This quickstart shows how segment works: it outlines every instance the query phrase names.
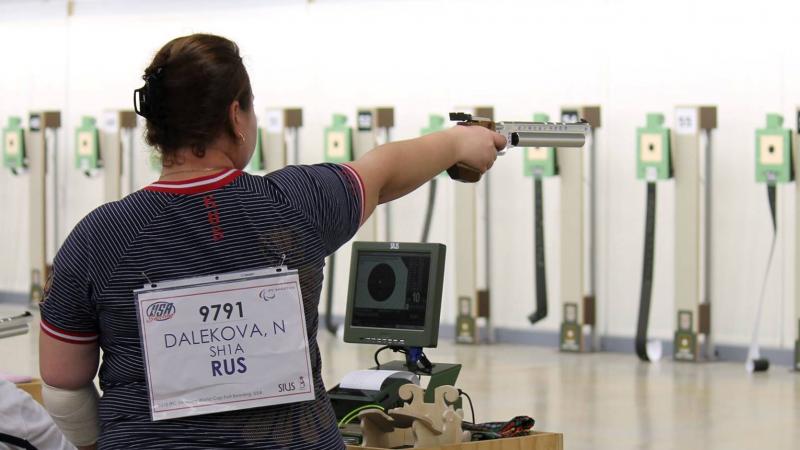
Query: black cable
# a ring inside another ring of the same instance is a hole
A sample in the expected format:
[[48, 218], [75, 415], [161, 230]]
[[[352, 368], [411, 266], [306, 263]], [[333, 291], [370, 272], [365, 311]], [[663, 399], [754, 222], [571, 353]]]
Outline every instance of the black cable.
[[[407, 349], [402, 347], [397, 347], [386, 345], [388, 346], [383, 346], [378, 349], [374, 354], [374, 360], [376, 365], [376, 369], [380, 369], [380, 364], [378, 358], [379, 353], [390, 348], [393, 352], [408, 355]], [[422, 357], [426, 359], [423, 352]]]
[[394, 351], [404, 353], [406, 356], [406, 367], [410, 370], [414, 371], [415, 373], [420, 372], [427, 374], [431, 374], [433, 367], [433, 365], [422, 350], [420, 352], [416, 361], [413, 360], [412, 352], [407, 349], [399, 349], [393, 348]]
[[434, 207], [435, 203], [437, 187], [437, 179], [433, 178], [429, 184], [429, 190], [428, 201], [422, 235], [421, 242], [424, 243], [428, 242]]
[[419, 360], [413, 363], [410, 360], [410, 353], [408, 348], [403, 347], [387, 346], [389, 345], [378, 348], [374, 354], [374, 360], [377, 371], [381, 367], [378, 356], [381, 352], [390, 349], [394, 352], [406, 355], [406, 368], [415, 372], [420, 372], [428, 374], [432, 373], [433, 365], [427, 357], [424, 352], [420, 352]]
[[325, 321], [326, 329], [335, 336], [339, 327], [334, 323], [332, 310], [333, 308], [334, 287], [335, 261], [335, 253], [329, 256], [327, 271], [327, 278], [326, 282], [327, 288], [326, 302]]
[[749, 349], [745, 367], [750, 372], [762, 372], [769, 370], [769, 359], [760, 356], [760, 348], [758, 344], [759, 323], [761, 319], [768, 279], [773, 260], [775, 247], [777, 239], [776, 206], [776, 188], [775, 184], [767, 183], [767, 193], [773, 227], [773, 235], [766, 267], [758, 300], [751, 343]]
[[381, 346], [374, 354], [374, 360], [376, 365], [376, 369], [379, 370], [380, 368], [380, 364], [378, 358], [379, 353], [380, 353], [385, 350], [390, 348], [390, 346]]
[[653, 279], [653, 267], [655, 244], [656, 187], [655, 182], [647, 182], [646, 224], [645, 225], [645, 240], [639, 310], [637, 330], [635, 342], [635, 347], [638, 357], [643, 361], [650, 361], [647, 352], [647, 333], [649, 318]]
[[468, 399], [472, 416], [472, 423], [474, 424], [476, 423], [475, 414], [474, 410], [473, 403], [469, 395], [464, 391], [458, 388], [459, 394], [464, 396]]
[[776, 232], [777, 228], [776, 221], [776, 188], [775, 184], [768, 184], [767, 187], [768, 200], [769, 202], [771, 217], [773, 226], [773, 230]]
[[534, 206], [535, 250], [535, 267], [536, 275], [535, 279], [536, 299], [536, 310], [527, 317], [532, 325], [547, 317], [548, 311], [545, 256], [544, 223], [542, 178], [539, 176], [534, 176]]
[[421, 352], [420, 362], [422, 365], [423, 370], [427, 373], [431, 373], [433, 368], [433, 365], [424, 352]]

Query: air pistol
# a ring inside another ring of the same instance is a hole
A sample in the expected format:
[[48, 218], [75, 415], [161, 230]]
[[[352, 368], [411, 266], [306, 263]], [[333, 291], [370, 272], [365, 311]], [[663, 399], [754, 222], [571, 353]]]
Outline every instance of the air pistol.
[[32, 312], [26, 311], [22, 314], [10, 317], [0, 317], [0, 338], [11, 337], [27, 333], [29, 331], [28, 324], [33, 318]]
[[[461, 112], [449, 113], [450, 120], [464, 126], [482, 126], [503, 135], [507, 140], [507, 147], [500, 154], [504, 154], [505, 150], [512, 147], [567, 147], [580, 148], [585, 144], [586, 136], [590, 131], [590, 124], [583, 120], [577, 123], [525, 122], [495, 122], [486, 118], [474, 117], [470, 114]], [[458, 163], [447, 170], [449, 176], [455, 180], [465, 182], [478, 182], [481, 177], [480, 171], [462, 163]]]

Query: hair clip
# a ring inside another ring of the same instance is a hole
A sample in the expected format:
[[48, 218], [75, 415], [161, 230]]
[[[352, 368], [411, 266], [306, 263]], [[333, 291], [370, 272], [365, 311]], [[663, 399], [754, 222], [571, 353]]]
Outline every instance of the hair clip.
[[163, 67], [159, 66], [152, 72], [143, 76], [145, 83], [143, 87], [134, 90], [134, 96], [133, 100], [135, 113], [151, 121], [155, 121], [154, 112], [155, 109], [154, 104], [158, 96], [159, 87], [157, 82], [162, 78]]
[[140, 88], [134, 90], [133, 94], [133, 104], [136, 114], [150, 120], [150, 108], [149, 99], [147, 93], [147, 86], [145, 85], [144, 87]]
[[146, 84], [151, 83], [151, 82], [160, 80], [163, 70], [163, 66], [158, 66], [154, 71], [147, 75], [142, 78], [145, 80]]

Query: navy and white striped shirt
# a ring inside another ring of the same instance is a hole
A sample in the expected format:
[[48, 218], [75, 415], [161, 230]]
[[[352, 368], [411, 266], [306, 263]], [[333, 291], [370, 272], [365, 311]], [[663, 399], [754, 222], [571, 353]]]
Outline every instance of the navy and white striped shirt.
[[[53, 338], [76, 344], [98, 342], [103, 353], [99, 376], [103, 395], [98, 406], [102, 432], [98, 444], [102, 449], [133, 448], [163, 449], [214, 448], [281, 449], [344, 449], [321, 377], [321, 360], [316, 338], [318, 323], [318, 306], [323, 278], [324, 258], [350, 239], [356, 232], [363, 218], [364, 190], [357, 172], [345, 165], [323, 164], [311, 166], [291, 166], [262, 177], [231, 170], [202, 178], [178, 182], [158, 182], [119, 201], [106, 204], [92, 212], [76, 226], [56, 256], [52, 281], [42, 305], [42, 330]], [[307, 327], [316, 399], [311, 401], [154, 422], [151, 421], [133, 292], [149, 280], [170, 280], [279, 265], [285, 253], [287, 267], [299, 270]]]

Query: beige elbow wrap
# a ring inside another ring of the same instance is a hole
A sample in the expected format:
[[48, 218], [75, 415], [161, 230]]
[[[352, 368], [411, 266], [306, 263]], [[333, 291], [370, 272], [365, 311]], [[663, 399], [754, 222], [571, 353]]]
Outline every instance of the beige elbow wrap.
[[46, 409], [56, 424], [70, 442], [76, 446], [84, 446], [94, 444], [97, 440], [100, 430], [97, 410], [99, 395], [93, 383], [76, 390], [69, 390], [52, 387], [43, 382], [42, 387], [42, 397]]

